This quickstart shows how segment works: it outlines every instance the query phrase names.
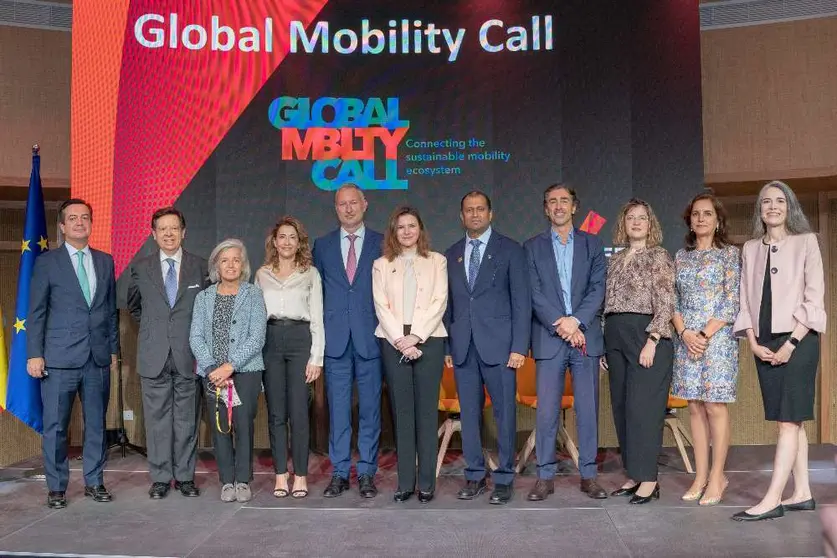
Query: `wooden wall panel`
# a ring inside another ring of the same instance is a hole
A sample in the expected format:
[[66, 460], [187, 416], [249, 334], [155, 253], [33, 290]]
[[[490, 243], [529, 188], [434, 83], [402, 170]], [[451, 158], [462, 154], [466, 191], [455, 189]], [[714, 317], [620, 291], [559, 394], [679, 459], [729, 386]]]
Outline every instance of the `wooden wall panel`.
[[832, 175], [837, 173], [837, 105], [835, 101], [837, 80], [837, 18], [833, 17], [776, 24], [707, 31], [701, 33], [703, 113], [705, 173], [707, 182], [723, 182], [735, 180]]
[[42, 149], [41, 170], [46, 186], [54, 185], [68, 186], [70, 173], [70, 86], [71, 64], [71, 33], [0, 25], [0, 129], [0, 176], [4, 185], [27, 186], [31, 165], [31, 146], [38, 142]]

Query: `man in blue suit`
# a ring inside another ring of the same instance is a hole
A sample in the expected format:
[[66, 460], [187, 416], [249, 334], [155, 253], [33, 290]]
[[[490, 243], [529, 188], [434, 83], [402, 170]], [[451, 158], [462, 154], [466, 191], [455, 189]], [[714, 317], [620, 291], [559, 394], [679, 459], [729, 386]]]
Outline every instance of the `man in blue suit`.
[[359, 405], [358, 460], [357, 471], [360, 496], [371, 499], [378, 494], [373, 480], [377, 470], [378, 448], [381, 426], [380, 416], [382, 377], [379, 344], [374, 334], [377, 322], [372, 294], [372, 264], [381, 254], [383, 235], [365, 227], [363, 219], [368, 204], [361, 189], [353, 184], [345, 184], [338, 189], [335, 196], [336, 211], [341, 227], [315, 241], [313, 249], [314, 263], [322, 278], [324, 302], [325, 354], [325, 379], [330, 419], [329, 454], [333, 467], [332, 478], [324, 493], [327, 498], [336, 497], [348, 490], [351, 464], [352, 406], [353, 383], [357, 382]]
[[79, 393], [84, 415], [83, 471], [85, 483], [84, 495], [98, 502], [110, 502], [112, 497], [103, 484], [103, 471], [106, 460], [105, 420], [110, 390], [110, 370], [114, 367], [118, 350], [118, 315], [116, 305], [114, 267], [112, 256], [87, 246], [92, 226], [92, 207], [82, 200], [71, 199], [63, 203], [59, 211], [59, 227], [66, 242], [57, 250], [46, 252], [36, 259], [30, 286], [30, 311], [27, 323], [27, 370], [30, 375], [41, 379], [44, 430], [42, 445], [48, 492], [47, 506], [54, 509], [64, 508], [67, 504], [65, 494], [69, 478], [67, 434], [74, 398]]
[[604, 352], [601, 317], [605, 294], [606, 262], [602, 243], [599, 238], [574, 228], [573, 217], [580, 205], [575, 190], [562, 184], [548, 186], [544, 194], [544, 211], [551, 224], [547, 231], [528, 240], [524, 245], [527, 257], [532, 291], [532, 349], [537, 367], [536, 453], [538, 466], [538, 480], [528, 496], [529, 501], [541, 501], [554, 492], [554, 478], [557, 466], [556, 445], [565, 372], [568, 366], [571, 370], [579, 439], [579, 466], [581, 477], [581, 491], [596, 499], [606, 498], [607, 494], [597, 482], [596, 456], [598, 445], [597, 427], [599, 359]]
[[480, 191], [471, 191], [461, 199], [461, 218], [467, 234], [447, 250], [449, 295], [446, 317], [450, 349], [445, 364], [453, 367], [460, 402], [463, 451], [467, 465], [465, 472], [466, 484], [458, 493], [458, 499], [472, 500], [486, 490], [486, 470], [480, 433], [484, 404], [484, 389], [488, 388], [498, 432], [499, 466], [493, 473], [494, 489], [489, 501], [493, 504], [504, 504], [511, 500], [513, 491], [516, 426], [516, 369], [523, 365], [529, 345], [531, 318], [531, 300], [525, 255], [519, 244], [493, 230], [491, 226], [492, 214], [490, 197]]

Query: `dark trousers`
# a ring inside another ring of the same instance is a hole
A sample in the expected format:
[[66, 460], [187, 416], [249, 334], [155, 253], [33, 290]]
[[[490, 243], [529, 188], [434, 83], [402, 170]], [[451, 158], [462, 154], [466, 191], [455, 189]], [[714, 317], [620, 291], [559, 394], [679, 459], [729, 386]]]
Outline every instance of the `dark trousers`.
[[400, 362], [402, 354], [384, 339], [380, 340], [383, 364], [392, 408], [396, 437], [398, 491], [414, 491], [416, 487], [416, 460], [418, 456], [418, 489], [422, 491], [434, 491], [436, 479], [435, 472], [438, 449], [438, 411], [440, 387], [444, 363], [444, 338], [430, 338], [418, 347], [423, 353], [419, 360]]
[[213, 389], [211, 394], [207, 391], [207, 404], [212, 431], [215, 454], [221, 484], [248, 483], [252, 480], [254, 439], [254, 422], [257, 410], [258, 397], [261, 390], [262, 372], [234, 373], [232, 377], [236, 391], [242, 404], [233, 408], [231, 433], [219, 432], [218, 423], [223, 431], [230, 431], [226, 403], [217, 402]]
[[107, 455], [106, 435], [106, 414], [110, 391], [110, 366], [97, 366], [91, 356], [82, 368], [68, 369], [48, 368], [40, 386], [43, 406], [43, 426], [42, 447], [46, 479], [49, 491], [65, 492], [69, 481], [68, 442], [67, 435], [74, 399], [78, 393], [82, 406], [84, 427], [83, 434], [83, 471], [85, 486], [103, 485], [103, 471]]
[[190, 369], [187, 375], [179, 373], [170, 352], [162, 371], [156, 378], [141, 377], [142, 396], [149, 470], [152, 482], [170, 483], [172, 479], [179, 481], [192, 481], [195, 474], [198, 431], [200, 412], [199, 400], [200, 386], [199, 378]]
[[536, 413], [536, 453], [538, 465], [538, 477], [542, 479], [553, 479], [557, 471], [556, 441], [561, 415], [561, 405], [565, 383], [565, 374], [568, 367], [571, 371], [574, 400], [574, 408], [577, 420], [579, 455], [579, 471], [582, 479], [595, 479], [597, 475], [596, 459], [598, 447], [598, 389], [599, 357], [587, 356], [565, 342], [554, 359], [537, 360], [536, 383], [538, 402]]
[[382, 383], [380, 358], [366, 359], [357, 354], [351, 336], [345, 351], [339, 358], [325, 357], [325, 380], [329, 411], [329, 456], [333, 466], [333, 474], [344, 479], [349, 479], [351, 464], [352, 409], [353, 384], [357, 382], [358, 400], [358, 449], [357, 476], [374, 476], [377, 470], [379, 441], [381, 430], [381, 395]]
[[646, 369], [639, 364], [639, 355], [647, 340], [646, 329], [652, 316], [639, 314], [611, 314], [606, 319], [604, 333], [610, 384], [612, 410], [624, 468], [629, 478], [639, 482], [648, 482], [657, 480], [657, 461], [661, 449], [666, 408], [672, 378], [673, 360], [673, 346], [669, 339], [661, 339], [657, 346], [652, 366]]
[[516, 371], [507, 367], [505, 362], [498, 365], [488, 365], [480, 357], [472, 339], [465, 362], [454, 369], [456, 386], [461, 408], [461, 428], [463, 453], [466, 461], [465, 478], [470, 481], [478, 481], [486, 476], [485, 462], [481, 437], [481, 430], [486, 388], [491, 399], [494, 417], [497, 428], [497, 441], [499, 457], [498, 468], [491, 473], [495, 484], [512, 484], [515, 475], [514, 466], [516, 434]]
[[268, 324], [264, 351], [265, 371], [263, 380], [268, 413], [268, 426], [275, 474], [287, 473], [288, 428], [287, 424], [290, 413], [292, 454], [294, 473], [299, 476], [307, 476], [309, 448], [309, 394], [308, 385], [305, 380], [307, 364], [309, 360], [312, 341], [309, 322], [286, 320], [270, 320]]

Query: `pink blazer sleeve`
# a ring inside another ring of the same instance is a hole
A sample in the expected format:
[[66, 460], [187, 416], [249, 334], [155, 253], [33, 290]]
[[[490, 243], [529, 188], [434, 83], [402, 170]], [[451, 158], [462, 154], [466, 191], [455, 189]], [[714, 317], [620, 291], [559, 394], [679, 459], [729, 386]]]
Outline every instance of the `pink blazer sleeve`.
[[749, 248], [750, 242], [747, 242], [742, 249], [741, 270], [739, 286], [739, 311], [733, 327], [733, 332], [736, 337], [746, 337], [748, 329], [753, 329], [753, 325], [751, 311], [750, 289], [748, 287], [753, 279], [752, 275], [753, 271]]
[[793, 316], [798, 322], [812, 330], [819, 332], [824, 332], [826, 327], [826, 314], [824, 304], [824, 296], [825, 290], [823, 264], [819, 244], [815, 234], [806, 235], [804, 250], [804, 285], [802, 301], [793, 312]]
[[424, 342], [440, 327], [447, 304], [448, 292], [447, 260], [443, 255], [433, 252], [431, 256], [433, 273], [432, 278], [432, 288], [429, 300], [418, 316], [414, 314], [412, 332]]

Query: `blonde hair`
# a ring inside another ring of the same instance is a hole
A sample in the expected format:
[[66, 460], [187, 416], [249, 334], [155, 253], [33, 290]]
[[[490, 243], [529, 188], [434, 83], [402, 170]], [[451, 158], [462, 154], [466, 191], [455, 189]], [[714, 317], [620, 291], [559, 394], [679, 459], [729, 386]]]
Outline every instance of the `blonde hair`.
[[649, 248], [661, 245], [663, 238], [661, 226], [650, 205], [643, 200], [636, 198], [631, 198], [620, 210], [613, 233], [613, 242], [615, 246], [629, 246], [629, 241], [625, 225], [625, 220], [628, 212], [635, 207], [644, 207], [648, 216], [649, 229], [646, 243]]

